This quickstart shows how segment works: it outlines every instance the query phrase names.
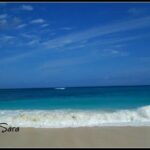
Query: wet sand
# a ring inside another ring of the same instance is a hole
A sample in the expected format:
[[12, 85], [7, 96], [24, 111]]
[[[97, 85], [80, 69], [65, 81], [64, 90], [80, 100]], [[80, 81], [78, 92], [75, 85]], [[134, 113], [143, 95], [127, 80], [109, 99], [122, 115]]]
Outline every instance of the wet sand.
[[0, 147], [19, 147], [23, 148], [30, 147], [51, 147], [56, 148], [60, 147], [64, 148], [66, 147], [77, 148], [81, 147], [82, 148], [88, 147], [86, 148], [99, 147], [113, 147], [111, 148], [119, 147], [123, 148], [132, 147], [150, 147], [150, 127], [83, 127], [79, 128], [62, 128], [56, 129], [48, 128], [50, 129], [34, 128], [20, 128], [20, 132], [2, 133], [0, 131]]

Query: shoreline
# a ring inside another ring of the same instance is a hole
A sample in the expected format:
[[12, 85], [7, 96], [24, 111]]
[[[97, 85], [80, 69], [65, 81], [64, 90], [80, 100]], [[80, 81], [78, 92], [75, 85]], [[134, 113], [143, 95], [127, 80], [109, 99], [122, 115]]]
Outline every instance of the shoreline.
[[92, 127], [62, 128], [20, 128], [20, 132], [10, 132], [0, 133], [0, 147], [8, 148], [11, 147], [20, 147], [24, 148], [29, 147], [44, 147], [63, 148], [67, 147], [74, 148], [80, 148], [105, 147], [111, 147], [115, 148], [120, 147], [126, 148], [131, 147], [150, 147], [150, 126], [137, 126], [133, 127], [129, 126], [117, 127], [108, 127], [104, 126], [102, 127]]

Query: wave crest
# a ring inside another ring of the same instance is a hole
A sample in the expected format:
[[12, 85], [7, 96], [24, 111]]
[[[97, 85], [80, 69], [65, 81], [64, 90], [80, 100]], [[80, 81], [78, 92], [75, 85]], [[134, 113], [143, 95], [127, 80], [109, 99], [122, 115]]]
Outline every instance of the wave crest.
[[148, 106], [147, 106], [131, 110], [117, 110], [112, 112], [104, 111], [96, 111], [66, 110], [34, 110], [30, 111], [24, 110], [8, 110], [0, 111], [0, 120], [1, 122], [5, 122], [13, 126], [43, 128], [54, 128], [75, 127], [96, 126], [144, 126], [150, 126], [150, 105]]

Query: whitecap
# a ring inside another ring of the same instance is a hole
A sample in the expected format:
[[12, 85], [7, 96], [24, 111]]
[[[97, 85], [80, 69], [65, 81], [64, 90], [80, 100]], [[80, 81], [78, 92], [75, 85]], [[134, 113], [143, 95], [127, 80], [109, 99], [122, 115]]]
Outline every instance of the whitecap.
[[0, 110], [0, 122], [5, 122], [13, 126], [25, 127], [46, 128], [55, 128], [76, 127], [83, 127], [104, 126], [150, 126], [150, 104], [149, 106], [139, 107], [141, 108], [133, 109], [117, 110], [112, 112], [108, 111], [94, 110], [96, 111], [90, 110], [39, 110]]

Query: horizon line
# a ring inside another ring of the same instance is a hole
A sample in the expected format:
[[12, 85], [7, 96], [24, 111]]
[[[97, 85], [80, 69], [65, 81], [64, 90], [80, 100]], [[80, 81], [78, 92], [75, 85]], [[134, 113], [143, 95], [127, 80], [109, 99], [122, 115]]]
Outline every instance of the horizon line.
[[145, 84], [141, 85], [97, 85], [93, 86], [95, 85], [91, 86], [93, 85], [89, 86], [62, 86], [48, 87], [24, 87], [10, 88], [0, 88], [0, 90], [8, 90], [11, 89], [9, 90], [14, 89], [42, 89], [57, 88], [87, 88], [102, 87], [129, 87], [144, 86], [150, 86], [149, 84], [145, 85]]

